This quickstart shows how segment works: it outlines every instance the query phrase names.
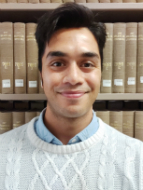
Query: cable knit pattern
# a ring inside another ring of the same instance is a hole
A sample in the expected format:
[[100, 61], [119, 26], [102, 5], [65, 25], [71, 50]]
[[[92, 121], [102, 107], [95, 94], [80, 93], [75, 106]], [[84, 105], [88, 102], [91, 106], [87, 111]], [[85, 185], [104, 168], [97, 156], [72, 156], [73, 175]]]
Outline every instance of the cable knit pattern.
[[131, 138], [123, 134], [106, 124], [98, 118], [99, 122], [99, 129], [92, 137], [80, 143], [69, 145], [55, 145], [42, 141], [36, 134], [34, 130], [34, 123], [37, 119], [37, 117], [27, 124], [1, 135], [0, 136], [0, 190], [97, 190], [143, 190], [143, 143], [136, 139]]
[[11, 137], [11, 140], [8, 146], [7, 158], [6, 173], [5, 184], [5, 188], [8, 190], [16, 190], [18, 189], [19, 181], [19, 175], [21, 164], [20, 166], [21, 155], [22, 143], [22, 139], [16, 138], [18, 137], [15, 132], [14, 136]]

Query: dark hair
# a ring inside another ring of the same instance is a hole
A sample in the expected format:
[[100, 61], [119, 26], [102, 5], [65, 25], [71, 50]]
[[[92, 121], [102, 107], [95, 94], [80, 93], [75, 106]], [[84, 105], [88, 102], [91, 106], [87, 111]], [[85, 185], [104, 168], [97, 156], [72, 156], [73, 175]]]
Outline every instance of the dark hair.
[[55, 32], [60, 29], [65, 28], [74, 28], [85, 27], [89, 29], [95, 37], [97, 41], [99, 49], [99, 51], [101, 59], [101, 67], [102, 69], [103, 55], [103, 49], [106, 39], [106, 29], [104, 24], [100, 22], [96, 22], [94, 18], [94, 14], [91, 10], [86, 7], [85, 6], [74, 3], [66, 3], [49, 13], [45, 13], [38, 21], [37, 29], [36, 30], [35, 35], [38, 45], [38, 67], [41, 73], [42, 69], [42, 57], [44, 53], [46, 45], [46, 43], [50, 41], [50, 39], [54, 32]]

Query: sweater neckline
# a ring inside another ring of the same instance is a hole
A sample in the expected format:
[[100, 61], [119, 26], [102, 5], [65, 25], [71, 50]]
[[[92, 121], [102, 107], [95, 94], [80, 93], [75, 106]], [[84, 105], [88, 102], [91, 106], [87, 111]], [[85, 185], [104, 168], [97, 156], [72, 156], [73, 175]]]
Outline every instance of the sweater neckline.
[[97, 118], [99, 121], [99, 127], [95, 134], [86, 140], [83, 141], [75, 144], [69, 145], [56, 145], [49, 143], [46, 142], [39, 138], [36, 133], [34, 129], [34, 124], [36, 120], [37, 120], [39, 116], [34, 118], [28, 123], [27, 131], [28, 137], [31, 142], [36, 148], [41, 149], [48, 152], [58, 154], [66, 154], [78, 152], [82, 151], [86, 149], [87, 149], [93, 145], [95, 145], [101, 141], [104, 136], [104, 123], [101, 119], [97, 117]]

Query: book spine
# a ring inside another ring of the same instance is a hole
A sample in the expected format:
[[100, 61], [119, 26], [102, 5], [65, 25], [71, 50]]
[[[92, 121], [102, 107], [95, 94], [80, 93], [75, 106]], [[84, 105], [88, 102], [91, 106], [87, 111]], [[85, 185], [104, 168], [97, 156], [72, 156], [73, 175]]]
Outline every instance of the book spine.
[[30, 94], [38, 93], [38, 78], [39, 80], [38, 73], [38, 49], [35, 37], [36, 26], [38, 26], [34, 23], [27, 23], [26, 26], [26, 46], [27, 62], [26, 60], [27, 68], [27, 93]]
[[97, 0], [86, 0], [87, 3], [99, 3], [99, 1]]
[[5, 94], [13, 94], [13, 23], [9, 22], [4, 22], [2, 23], [1, 24], [1, 28], [0, 43], [2, 48], [1, 49], [1, 70], [2, 88], [2, 93]]
[[42, 87], [42, 82], [40, 74], [40, 71], [39, 73], [39, 94], [44, 94], [44, 91]]
[[122, 112], [123, 116], [123, 133], [131, 137], [134, 137], [134, 111], [124, 111]]
[[123, 3], [123, 1], [121, 0], [111, 0], [111, 3]]
[[110, 0], [99, 0], [100, 3], [111, 3]]
[[39, 3], [39, 0], [29, 0], [29, 3], [34, 3], [32, 4]]
[[[2, 69], [1, 64], [1, 60], [0, 62], [0, 93], [2, 93], [2, 83], [1, 70]], [[1, 39], [0, 41], [0, 61], [1, 59]], [[1, 38], [1, 22], [0, 24], [0, 40]]]
[[110, 123], [109, 119], [110, 111], [96, 111], [96, 116], [100, 118], [102, 120], [107, 124], [109, 125]]
[[42, 112], [36, 112], [38, 117], [39, 115], [40, 117], [40, 113]]
[[50, 0], [40, 0], [40, 3], [50, 3]]
[[126, 26], [126, 43], [125, 64], [125, 74], [126, 72], [125, 79], [125, 93], [135, 93], [136, 91], [136, 74], [137, 56], [137, 23], [127, 23]]
[[0, 134], [2, 134], [12, 129], [12, 113], [10, 112], [0, 112]]
[[6, 3], [17, 3], [17, 0], [6, 0]]
[[143, 141], [143, 111], [136, 111], [135, 114], [135, 138], [139, 139], [139, 140]]
[[125, 91], [125, 87], [124, 83], [125, 79], [125, 40], [126, 28], [126, 24], [124, 23], [114, 23], [113, 26], [113, 75], [112, 92], [115, 93], [124, 93]]
[[22, 94], [26, 93], [26, 64], [25, 41], [25, 24], [23, 23], [14, 23], [14, 90], [15, 94]]
[[6, 3], [6, 0], [0, 0], [0, 3]]
[[33, 118], [37, 116], [37, 112], [25, 112], [25, 123], [27, 123], [33, 119]]
[[143, 1], [143, 0], [136, 0], [136, 3], [142, 3]]
[[12, 117], [13, 123], [12, 127], [13, 129], [23, 125], [25, 124], [25, 112], [12, 112]]
[[74, 2], [74, 0], [63, 0], [63, 3], [72, 2]]
[[113, 24], [111, 23], [105, 23], [106, 29], [106, 34], [107, 34], [105, 46], [103, 50], [103, 68], [102, 72], [101, 87], [101, 93], [111, 93], [112, 91], [112, 74], [113, 58]]
[[137, 37], [138, 35], [137, 40], [137, 93], [143, 93], [143, 22], [139, 22], [141, 23], [138, 23], [138, 33]]
[[109, 122], [110, 120], [110, 126], [111, 126], [121, 132], [122, 132], [123, 128], [122, 130], [122, 111], [110, 111]]
[[136, 0], [123, 0], [123, 3], [136, 3]]
[[75, 3], [86, 3], [86, 0], [75, 0]]
[[28, 0], [17, 0], [18, 3], [28, 3]]
[[51, 0], [51, 3], [62, 3], [62, 0]]

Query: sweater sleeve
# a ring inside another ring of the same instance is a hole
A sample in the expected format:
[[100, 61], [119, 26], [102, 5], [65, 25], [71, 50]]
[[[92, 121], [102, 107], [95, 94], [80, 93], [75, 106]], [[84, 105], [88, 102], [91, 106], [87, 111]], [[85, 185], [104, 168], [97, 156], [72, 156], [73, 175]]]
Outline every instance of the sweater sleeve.
[[139, 178], [140, 186], [140, 190], [143, 190], [143, 144], [142, 142], [141, 147], [140, 159], [141, 161], [140, 174]]

